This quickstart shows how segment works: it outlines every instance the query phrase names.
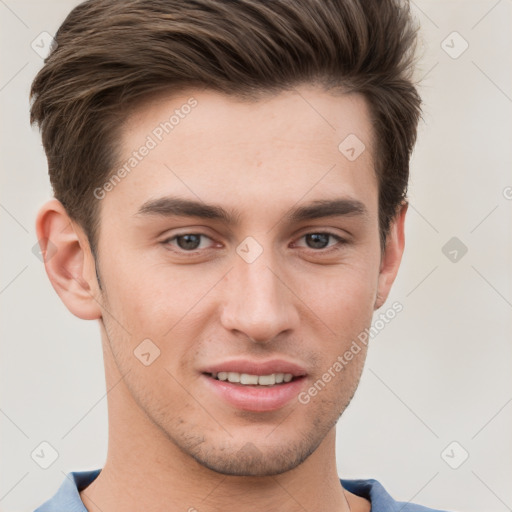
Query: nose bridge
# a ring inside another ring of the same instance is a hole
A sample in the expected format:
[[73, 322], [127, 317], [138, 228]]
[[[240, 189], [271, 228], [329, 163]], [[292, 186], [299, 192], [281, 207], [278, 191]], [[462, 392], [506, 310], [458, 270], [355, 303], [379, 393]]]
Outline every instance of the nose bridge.
[[[294, 327], [298, 317], [292, 300], [293, 295], [282, 282], [277, 263], [270, 250], [258, 249], [259, 254], [255, 257], [256, 247], [249, 241], [246, 247], [243, 242], [238, 248], [234, 267], [229, 274], [228, 288], [223, 306], [223, 312], [222, 316], [224, 325], [227, 329], [240, 331], [256, 342], [269, 342], [280, 333]], [[252, 252], [252, 257], [246, 256]]]

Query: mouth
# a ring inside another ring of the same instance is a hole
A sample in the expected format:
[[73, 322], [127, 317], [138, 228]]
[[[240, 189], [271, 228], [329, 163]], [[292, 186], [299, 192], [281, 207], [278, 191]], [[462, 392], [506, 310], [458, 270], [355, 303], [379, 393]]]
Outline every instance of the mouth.
[[297, 399], [299, 393], [306, 384], [307, 374], [304, 368], [299, 365], [283, 360], [276, 360], [261, 362], [246, 360], [231, 360], [203, 369], [202, 374], [203, 382], [212, 394], [212, 399], [220, 399], [224, 403], [238, 410], [257, 412], [267, 412], [280, 410]]

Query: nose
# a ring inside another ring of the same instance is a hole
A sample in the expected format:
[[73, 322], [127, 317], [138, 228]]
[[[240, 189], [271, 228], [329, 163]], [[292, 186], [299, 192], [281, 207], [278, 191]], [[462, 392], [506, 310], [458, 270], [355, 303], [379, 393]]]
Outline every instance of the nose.
[[285, 277], [285, 273], [279, 270], [274, 260], [264, 251], [252, 264], [245, 261], [237, 256], [234, 267], [226, 276], [223, 290], [224, 298], [222, 302], [221, 323], [229, 331], [245, 335], [254, 343], [268, 344], [287, 331], [291, 332], [297, 328], [300, 319], [295, 303], [296, 299], [290, 277]]

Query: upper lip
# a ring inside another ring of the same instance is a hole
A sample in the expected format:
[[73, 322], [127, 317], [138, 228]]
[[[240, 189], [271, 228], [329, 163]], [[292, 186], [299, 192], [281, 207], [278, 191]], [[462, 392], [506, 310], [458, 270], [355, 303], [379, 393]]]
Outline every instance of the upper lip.
[[291, 374], [295, 377], [305, 376], [307, 373], [305, 369], [298, 364], [281, 359], [275, 359], [263, 361], [259, 361], [243, 359], [235, 359], [210, 365], [201, 371], [204, 373], [235, 372], [261, 376], [279, 373], [286, 373]]

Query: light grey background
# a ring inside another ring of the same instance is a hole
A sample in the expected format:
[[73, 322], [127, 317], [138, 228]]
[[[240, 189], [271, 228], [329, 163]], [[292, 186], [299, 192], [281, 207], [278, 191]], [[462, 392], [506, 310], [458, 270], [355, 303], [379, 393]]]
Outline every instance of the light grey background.
[[[413, 161], [406, 252], [389, 304], [398, 299], [405, 309], [372, 340], [368, 360], [357, 395], [338, 425], [338, 471], [343, 478], [378, 478], [395, 498], [450, 510], [500, 512], [512, 509], [512, 350], [511, 346], [512, 316], [511, 254], [512, 250], [512, 133], [511, 0], [453, 1], [417, 0], [412, 6], [422, 27], [423, 55], [418, 71], [425, 106]], [[31, 252], [36, 240], [34, 221], [39, 206], [51, 196], [45, 159], [38, 132], [28, 126], [28, 94], [30, 83], [43, 61], [30, 45], [43, 31], [53, 34], [76, 1], [0, 0], [1, 73], [0, 78], [1, 128], [0, 139], [2, 159], [0, 209], [1, 237], [0, 297], [1, 316], [0, 400], [0, 511], [30, 511], [55, 492], [68, 471], [103, 467], [107, 445], [106, 393], [97, 323], [76, 319], [63, 306], [48, 281], [41, 261]], [[45, 440], [60, 454], [48, 469], [41, 469], [30, 455]], [[469, 251], [453, 263], [441, 250], [455, 236]], [[457, 469], [449, 467], [460, 462], [466, 450], [470, 457]], [[457, 58], [452, 57], [463, 49], [464, 39], [470, 46]]]

